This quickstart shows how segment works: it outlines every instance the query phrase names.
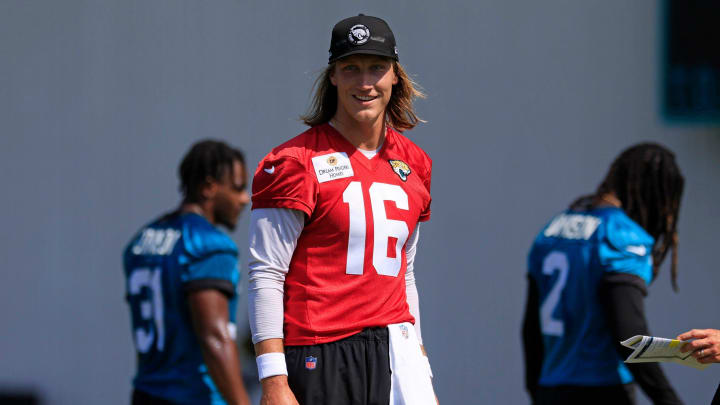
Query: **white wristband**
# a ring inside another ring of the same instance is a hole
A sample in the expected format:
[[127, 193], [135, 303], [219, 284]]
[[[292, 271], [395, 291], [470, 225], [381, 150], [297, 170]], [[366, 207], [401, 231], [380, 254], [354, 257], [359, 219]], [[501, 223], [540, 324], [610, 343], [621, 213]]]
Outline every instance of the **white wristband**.
[[259, 380], [276, 375], [288, 375], [284, 353], [276, 352], [269, 353], [266, 353], [257, 357], [256, 362], [259, 376]]
[[422, 356], [426, 365], [429, 375], [432, 378], [434, 378], [429, 361], [429, 358], [426, 356]]

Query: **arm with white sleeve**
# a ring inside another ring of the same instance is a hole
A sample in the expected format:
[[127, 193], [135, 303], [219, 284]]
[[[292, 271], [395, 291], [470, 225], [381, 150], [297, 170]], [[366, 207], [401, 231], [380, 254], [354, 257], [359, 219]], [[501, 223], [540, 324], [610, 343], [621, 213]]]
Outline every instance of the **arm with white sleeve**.
[[296, 210], [281, 208], [262, 208], [251, 211], [249, 245], [249, 317], [253, 343], [258, 343], [268, 339], [283, 338], [283, 305], [284, 283], [297, 242], [304, 225], [304, 213]]
[[304, 213], [296, 210], [281, 208], [254, 209], [251, 213], [249, 243], [249, 317], [252, 339], [255, 346], [259, 376], [262, 384], [262, 395], [261, 404], [298, 404], [287, 382], [287, 371], [284, 354], [283, 335], [283, 305], [284, 283], [291, 259], [304, 224]]
[[407, 266], [405, 278], [406, 284], [406, 289], [407, 303], [411, 314], [415, 320], [414, 328], [423, 354], [427, 364], [428, 371], [431, 377], [433, 376], [425, 348], [422, 342], [421, 326], [420, 321], [419, 296], [416, 284], [414, 272], [414, 261], [417, 249], [417, 245], [419, 238], [419, 233], [420, 223], [418, 223], [414, 231], [406, 243], [406, 254]]
[[414, 260], [417, 249], [417, 243], [419, 236], [420, 223], [418, 223], [414, 231], [406, 243], [406, 253], [407, 267], [405, 276], [407, 301], [411, 315], [415, 318], [415, 324], [414, 324], [418, 340], [422, 346], [422, 339], [420, 323], [419, 298], [414, 273]]

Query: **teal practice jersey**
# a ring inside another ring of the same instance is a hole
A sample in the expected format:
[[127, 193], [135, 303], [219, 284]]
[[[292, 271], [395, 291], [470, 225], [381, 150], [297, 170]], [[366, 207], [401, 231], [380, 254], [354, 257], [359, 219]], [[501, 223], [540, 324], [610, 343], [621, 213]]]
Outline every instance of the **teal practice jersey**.
[[619, 208], [605, 207], [582, 212], [569, 210], [554, 217], [537, 236], [528, 256], [529, 274], [537, 284], [540, 305], [539, 316], [544, 348], [544, 355], [539, 382], [540, 386], [576, 385], [595, 386], [622, 384], [632, 382], [632, 377], [616, 350], [598, 298], [598, 288], [603, 277], [609, 273], [623, 273], [637, 276], [648, 285], [652, 280], [652, 256], [653, 238]]
[[133, 382], [135, 388], [148, 394], [180, 404], [225, 404], [211, 379], [203, 360], [200, 346], [193, 331], [186, 294], [194, 289], [215, 288], [226, 294], [229, 299], [230, 329], [234, 330], [239, 273], [237, 247], [231, 239], [201, 216], [193, 213], [176, 213], [167, 215], [142, 228], [127, 246], [124, 252], [124, 268], [126, 279], [126, 298], [130, 308], [133, 338], [137, 352], [137, 373]]

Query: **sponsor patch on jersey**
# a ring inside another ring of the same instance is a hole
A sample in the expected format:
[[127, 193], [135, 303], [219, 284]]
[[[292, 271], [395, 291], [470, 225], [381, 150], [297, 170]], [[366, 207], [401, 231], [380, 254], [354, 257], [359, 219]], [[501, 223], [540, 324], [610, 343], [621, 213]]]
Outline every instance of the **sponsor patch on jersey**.
[[411, 173], [410, 167], [404, 162], [400, 160], [388, 160], [394, 172], [399, 176], [401, 180], [405, 182], [407, 178]]
[[307, 356], [305, 359], [305, 368], [309, 370], [313, 370], [316, 369], [317, 365], [317, 358], [313, 356]]
[[312, 161], [319, 184], [320, 183], [355, 176], [349, 159], [346, 153], [342, 152], [336, 152], [329, 154], [313, 157]]

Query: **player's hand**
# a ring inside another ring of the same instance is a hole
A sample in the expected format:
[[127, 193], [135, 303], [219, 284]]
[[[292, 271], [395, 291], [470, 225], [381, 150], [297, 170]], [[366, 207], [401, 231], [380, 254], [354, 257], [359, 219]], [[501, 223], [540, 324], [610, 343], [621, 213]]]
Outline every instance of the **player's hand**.
[[299, 405], [299, 404], [289, 387], [287, 380], [287, 376], [283, 375], [276, 375], [278, 376], [267, 377], [261, 381], [262, 389], [262, 395], [260, 405]]
[[677, 336], [677, 340], [686, 340], [695, 339], [688, 342], [684, 343], [680, 350], [683, 352], [693, 351], [692, 356], [698, 360], [698, 362], [705, 364], [710, 363], [720, 363], [720, 330], [714, 329], [694, 329]]

